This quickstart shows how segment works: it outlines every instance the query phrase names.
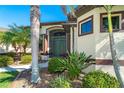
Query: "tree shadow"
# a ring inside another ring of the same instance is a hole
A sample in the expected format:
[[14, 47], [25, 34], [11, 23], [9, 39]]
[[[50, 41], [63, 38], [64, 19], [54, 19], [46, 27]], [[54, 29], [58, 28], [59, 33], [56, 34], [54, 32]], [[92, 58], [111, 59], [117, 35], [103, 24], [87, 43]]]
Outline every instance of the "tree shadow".
[[124, 61], [124, 32], [120, 32], [119, 34], [118, 32], [118, 36], [116, 36], [115, 44], [118, 58], [121, 59], [123, 59]]
[[[98, 37], [98, 40], [95, 41], [97, 41], [96, 44], [96, 58], [111, 59], [110, 42], [109, 44], [109, 34], [107, 33], [103, 35]], [[112, 35], [114, 35], [115, 47], [116, 47], [117, 55], [119, 59], [122, 58], [124, 59], [124, 33], [122, 32], [116, 32]]]
[[19, 72], [15, 71], [17, 72], [1, 72], [1, 74], [5, 75], [1, 78], [0, 79], [0, 83], [9, 82], [13, 81], [16, 77]]
[[103, 34], [105, 35], [99, 36], [97, 37], [96, 44], [96, 58], [99, 58], [97, 59], [101, 58], [105, 58], [110, 57], [110, 54], [108, 53], [110, 53], [109, 40], [108, 34]]

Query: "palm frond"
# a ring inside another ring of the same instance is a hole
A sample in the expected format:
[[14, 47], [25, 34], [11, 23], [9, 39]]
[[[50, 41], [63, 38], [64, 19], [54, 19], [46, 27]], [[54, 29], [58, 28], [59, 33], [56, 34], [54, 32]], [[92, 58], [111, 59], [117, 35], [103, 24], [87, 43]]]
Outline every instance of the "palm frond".
[[76, 18], [75, 10], [74, 5], [70, 5], [69, 8], [70, 6], [70, 12], [73, 17]]
[[61, 5], [62, 10], [65, 16], [67, 16], [67, 6], [65, 5]]

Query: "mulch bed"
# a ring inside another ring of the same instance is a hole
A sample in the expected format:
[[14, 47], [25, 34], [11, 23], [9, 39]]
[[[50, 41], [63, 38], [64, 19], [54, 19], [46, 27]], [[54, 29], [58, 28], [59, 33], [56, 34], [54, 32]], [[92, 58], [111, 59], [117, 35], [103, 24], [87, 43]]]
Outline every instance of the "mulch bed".
[[[50, 88], [49, 83], [51, 80], [58, 76], [58, 74], [52, 74], [48, 72], [47, 68], [45, 68], [41, 70], [40, 73], [41, 80], [40, 83], [36, 84], [31, 84], [30, 79], [31, 81], [31, 70], [26, 70], [20, 73], [20, 74], [16, 79], [16, 81], [15, 79], [11, 86], [13, 87], [11, 88]], [[73, 80], [72, 83], [73, 88], [80, 88], [81, 86], [81, 82], [78, 78], [78, 80]]]

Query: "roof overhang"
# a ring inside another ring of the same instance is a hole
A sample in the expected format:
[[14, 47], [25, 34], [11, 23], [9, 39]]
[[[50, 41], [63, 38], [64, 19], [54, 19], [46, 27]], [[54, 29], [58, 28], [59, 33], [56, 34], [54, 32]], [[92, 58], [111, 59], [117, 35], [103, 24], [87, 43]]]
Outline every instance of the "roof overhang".
[[50, 22], [40, 23], [40, 26], [44, 26], [53, 25], [61, 25], [62, 23], [66, 23], [66, 21], [61, 21], [57, 22]]
[[75, 13], [77, 17], [78, 17], [90, 11], [95, 8], [99, 7], [103, 7], [103, 5], [79, 5], [76, 10]]
[[78, 24], [75, 22], [65, 22], [67, 23], [62, 23], [62, 25], [69, 26], [76, 26]]

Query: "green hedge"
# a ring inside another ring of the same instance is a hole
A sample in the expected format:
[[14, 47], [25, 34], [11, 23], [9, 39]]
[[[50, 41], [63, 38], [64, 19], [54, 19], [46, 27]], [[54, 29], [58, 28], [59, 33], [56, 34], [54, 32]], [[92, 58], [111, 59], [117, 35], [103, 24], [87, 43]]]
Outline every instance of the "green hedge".
[[13, 58], [8, 56], [1, 55], [0, 58], [0, 67], [5, 67], [14, 63]]
[[31, 63], [32, 59], [32, 56], [30, 55], [25, 55], [21, 57], [21, 63], [19, 64], [27, 64]]
[[[48, 70], [48, 71], [52, 73], [59, 72], [63, 72], [65, 70], [65, 66], [62, 64], [63, 63], [59, 61], [58, 58], [54, 57], [54, 58], [49, 59]], [[60, 58], [59, 58], [59, 59], [63, 60]]]
[[101, 71], [95, 71], [91, 72], [84, 76], [83, 79], [82, 83], [82, 87], [87, 88], [118, 88], [120, 85], [118, 81], [117, 81], [115, 77], [111, 76], [107, 73], [105, 73]]

